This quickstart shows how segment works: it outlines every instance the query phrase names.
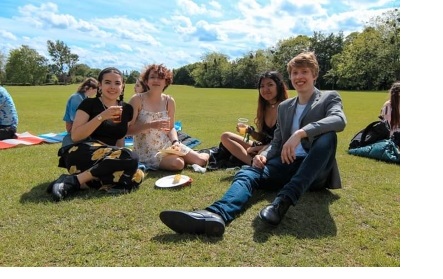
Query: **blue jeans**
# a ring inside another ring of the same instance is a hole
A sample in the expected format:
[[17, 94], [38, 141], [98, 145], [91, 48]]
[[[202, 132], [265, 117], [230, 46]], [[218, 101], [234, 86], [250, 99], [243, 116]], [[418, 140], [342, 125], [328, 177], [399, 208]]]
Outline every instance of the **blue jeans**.
[[268, 161], [263, 169], [251, 167], [241, 170], [236, 174], [230, 187], [221, 199], [206, 208], [209, 211], [219, 214], [223, 218], [225, 222], [230, 222], [241, 212], [248, 201], [251, 197], [254, 190], [259, 189], [267, 189], [280, 190], [276, 196], [284, 195], [288, 197], [294, 205], [307, 190], [318, 190], [326, 187], [329, 175], [331, 171], [335, 157], [337, 142], [337, 136], [335, 132], [329, 132], [318, 137], [313, 143], [306, 157], [297, 157], [295, 161], [289, 164], [282, 163], [280, 156], [272, 158]]

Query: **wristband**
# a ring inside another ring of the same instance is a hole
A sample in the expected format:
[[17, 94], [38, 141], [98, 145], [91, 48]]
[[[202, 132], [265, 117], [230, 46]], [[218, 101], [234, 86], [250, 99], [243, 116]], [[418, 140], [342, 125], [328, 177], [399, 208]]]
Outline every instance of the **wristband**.
[[177, 140], [174, 140], [172, 141], [172, 145], [176, 143], [176, 142], [180, 143], [180, 141], [176, 139]]

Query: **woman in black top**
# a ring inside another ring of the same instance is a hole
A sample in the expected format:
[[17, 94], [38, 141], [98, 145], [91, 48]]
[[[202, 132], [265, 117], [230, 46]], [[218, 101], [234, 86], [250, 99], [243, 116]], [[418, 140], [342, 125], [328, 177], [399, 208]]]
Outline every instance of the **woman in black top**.
[[123, 74], [117, 69], [111, 67], [101, 71], [98, 77], [99, 87], [95, 98], [86, 98], [78, 107], [69, 138], [64, 139], [62, 147], [59, 151], [60, 160], [58, 166], [68, 169], [69, 175], [64, 174], [49, 185], [48, 190], [52, 194], [55, 201], [63, 199], [68, 195], [83, 188], [93, 188], [110, 191], [127, 192], [137, 189], [144, 177], [143, 171], [137, 169], [138, 165], [138, 156], [129, 149], [124, 147], [124, 138], [133, 115], [133, 109], [131, 105], [123, 102], [124, 86]]
[[[243, 136], [230, 132], [224, 132], [221, 136], [221, 143], [232, 155], [243, 162], [243, 163], [251, 166], [252, 158], [268, 145], [272, 139], [276, 127], [277, 115], [277, 107], [279, 103], [288, 98], [287, 87], [284, 82], [282, 75], [275, 71], [268, 71], [260, 75], [257, 86], [259, 91], [257, 113], [254, 123], [257, 125], [257, 130], [252, 126], [247, 126], [247, 133], [253, 137], [256, 141], [248, 140], [250, 139], [244, 140]], [[237, 125], [237, 131], [239, 131], [239, 127]]]

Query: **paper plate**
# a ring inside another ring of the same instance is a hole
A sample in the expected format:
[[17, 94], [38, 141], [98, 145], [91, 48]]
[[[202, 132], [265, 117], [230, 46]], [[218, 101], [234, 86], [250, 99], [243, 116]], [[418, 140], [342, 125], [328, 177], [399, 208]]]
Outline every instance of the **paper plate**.
[[155, 182], [155, 186], [159, 188], [172, 188], [181, 186], [185, 186], [189, 185], [192, 181], [192, 180], [189, 176], [183, 175], [182, 174], [180, 180], [176, 183], [174, 184], [173, 182], [175, 175], [170, 175], [159, 179]]
[[180, 156], [184, 156], [189, 152], [189, 148], [181, 144], [179, 145], [172, 146], [159, 150], [156, 155], [157, 156], [163, 157], [169, 154], [172, 154]]

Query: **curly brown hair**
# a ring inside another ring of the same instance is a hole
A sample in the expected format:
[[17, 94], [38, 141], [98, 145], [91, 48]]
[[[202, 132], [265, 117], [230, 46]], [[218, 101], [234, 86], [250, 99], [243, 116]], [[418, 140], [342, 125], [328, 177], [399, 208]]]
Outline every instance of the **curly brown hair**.
[[151, 72], [158, 74], [159, 78], [165, 79], [166, 84], [163, 90], [164, 91], [173, 81], [173, 72], [167, 68], [162, 64], [152, 64], [145, 67], [145, 68], [140, 75], [140, 78], [143, 83], [147, 84], [148, 79]]

